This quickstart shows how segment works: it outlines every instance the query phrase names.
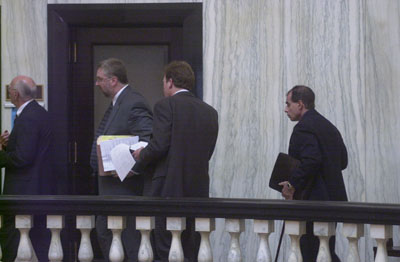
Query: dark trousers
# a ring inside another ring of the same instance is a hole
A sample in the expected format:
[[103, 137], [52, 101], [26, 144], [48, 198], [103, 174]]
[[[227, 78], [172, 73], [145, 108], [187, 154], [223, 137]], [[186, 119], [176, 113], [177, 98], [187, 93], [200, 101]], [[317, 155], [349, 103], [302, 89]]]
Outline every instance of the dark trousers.
[[[315, 262], [317, 258], [319, 246], [319, 238], [314, 235], [313, 230], [313, 223], [311, 222], [307, 222], [306, 225], [306, 234], [301, 237], [300, 240], [300, 244], [301, 252], [303, 259], [303, 261], [308, 262]], [[332, 260], [332, 262], [340, 262], [340, 260], [336, 254], [335, 251], [335, 236], [331, 236], [329, 240], [329, 247]]]
[[[166, 217], [156, 217], [155, 220], [154, 238], [155, 250], [155, 261], [168, 262], [168, 258], [172, 239], [172, 235], [170, 231], [166, 230]], [[186, 218], [186, 230], [182, 231], [181, 237], [182, 247], [184, 252], [185, 262], [196, 262], [200, 245], [201, 238], [199, 233], [195, 231], [195, 218]]]
[[[50, 244], [51, 235], [50, 231], [46, 227], [46, 215], [40, 215], [34, 216], [33, 223], [33, 228], [29, 232], [29, 236], [31, 240], [32, 244], [39, 261], [44, 262], [48, 261], [48, 252]], [[4, 216], [4, 227], [0, 231], [0, 242], [3, 253], [2, 262], [14, 262], [17, 255], [18, 248], [20, 237], [19, 230], [15, 228], [15, 216]]]
[[[155, 220], [154, 238], [155, 262], [168, 262], [169, 251], [171, 246], [172, 234], [166, 228], [166, 217], [156, 217]], [[198, 251], [199, 251], [200, 243], [201, 238], [199, 233], [195, 231], [195, 218], [186, 218], [186, 230], [183, 231], [181, 235], [181, 239], [183, 251], [184, 252], [185, 262], [193, 262], [197, 261]], [[165, 179], [165, 177], [157, 177], [152, 180], [152, 189], [151, 196], [161, 196], [163, 195], [162, 191]]]
[[[142, 195], [143, 187], [143, 180], [141, 176], [135, 176], [127, 178], [122, 182], [118, 178], [112, 177], [99, 176], [99, 195], [126, 195], [137, 196]], [[141, 234], [136, 229], [135, 217], [129, 216], [126, 221], [126, 228], [122, 231], [121, 238], [124, 249], [125, 257], [125, 261], [132, 262], [138, 262], [138, 254], [141, 238]], [[109, 255], [112, 239], [112, 232], [107, 227], [107, 216], [99, 215], [96, 219], [96, 231], [100, 247], [103, 255], [106, 261], [109, 261]]]

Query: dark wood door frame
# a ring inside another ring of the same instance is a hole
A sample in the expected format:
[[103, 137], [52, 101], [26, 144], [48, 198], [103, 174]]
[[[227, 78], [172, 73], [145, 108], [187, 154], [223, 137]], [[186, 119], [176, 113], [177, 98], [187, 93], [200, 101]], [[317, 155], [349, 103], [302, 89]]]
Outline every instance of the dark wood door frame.
[[[84, 52], [78, 51], [82, 46], [78, 45], [75, 50], [74, 42], [82, 28], [92, 28], [90, 32], [95, 32], [101, 28], [111, 28], [122, 31], [135, 28], [141, 35], [141, 39], [134, 41], [126, 39], [119, 43], [148, 44], [162, 43], [170, 45], [170, 59], [185, 59], [194, 65], [197, 79], [197, 83], [201, 83], [202, 65], [202, 28], [201, 24], [202, 8], [202, 3], [183, 3], [179, 4], [84, 4], [80, 5], [60, 4], [48, 4], [48, 109], [54, 120], [54, 129], [57, 151], [55, 172], [59, 178], [58, 193], [63, 194], [82, 194], [82, 190], [77, 190], [76, 186], [79, 182], [74, 174], [74, 163], [85, 156], [75, 153], [78, 146], [74, 141], [76, 134], [71, 128], [74, 124], [75, 113], [73, 109], [75, 96], [71, 91], [79, 84], [75, 75], [80, 70], [79, 57]], [[93, 76], [92, 71], [86, 71], [87, 75], [83, 76], [87, 84], [93, 85]], [[185, 35], [175, 44], [170, 42], [172, 38], [179, 39], [178, 34]], [[98, 43], [107, 44], [97, 37], [90, 45]], [[198, 96], [202, 97], [202, 89], [198, 87]], [[76, 49], [78, 56], [76, 62], [74, 56]], [[111, 40], [108, 44], [114, 44]], [[127, 36], [122, 35], [122, 39]], [[95, 192], [86, 192], [90, 194]], [[98, 32], [100, 36], [102, 32]], [[184, 37], [187, 33], [188, 37]]]
[[[107, 44], [100, 39], [90, 43], [76, 45], [77, 63], [74, 58], [75, 50], [74, 43], [82, 28], [92, 28], [91, 32], [96, 32], [97, 28], [112, 28], [116, 30], [131, 29], [142, 30], [142, 39], [120, 41], [120, 43], [128, 43], [145, 44], [158, 43], [162, 41], [152, 39], [152, 34], [157, 34], [159, 39], [170, 46], [170, 59], [185, 59], [195, 65], [195, 72], [202, 72], [202, 25], [195, 21], [202, 21], [202, 4], [196, 3], [185, 3], [181, 4], [89, 4], [85, 5], [59, 4], [48, 4], [48, 108], [54, 124], [55, 149], [55, 167], [54, 174], [58, 176], [58, 184], [57, 193], [62, 194], [76, 194], [82, 192], [75, 187], [81, 180], [79, 176], [73, 175], [74, 171], [79, 172], [74, 164], [78, 160], [87, 157], [87, 153], [82, 155], [75, 154], [75, 139], [77, 134], [74, 121], [77, 117], [76, 111], [72, 110], [78, 101], [74, 100], [78, 94], [71, 92], [80, 85], [76, 74], [83, 65], [79, 64], [84, 54], [79, 48], [92, 48], [88, 46], [98, 43]], [[75, 218], [67, 215], [65, 219], [66, 229], [62, 231], [61, 237], [63, 241], [64, 261], [75, 261], [79, 242], [79, 232], [75, 230]], [[169, 37], [176, 36], [176, 28], [183, 28], [183, 36], [188, 32], [188, 37], [180, 40], [178, 46], [167, 39], [165, 31], [170, 30]], [[86, 85], [93, 86], [92, 60], [88, 58], [88, 62], [84, 67], [88, 68], [83, 75]], [[95, 231], [92, 231], [92, 240], [96, 261], [102, 261], [98, 246], [95, 241]], [[85, 136], [93, 136], [93, 127]], [[108, 44], [114, 44], [116, 41], [109, 41]], [[198, 83], [202, 76], [197, 75]], [[183, 57], [179, 56], [183, 53]]]

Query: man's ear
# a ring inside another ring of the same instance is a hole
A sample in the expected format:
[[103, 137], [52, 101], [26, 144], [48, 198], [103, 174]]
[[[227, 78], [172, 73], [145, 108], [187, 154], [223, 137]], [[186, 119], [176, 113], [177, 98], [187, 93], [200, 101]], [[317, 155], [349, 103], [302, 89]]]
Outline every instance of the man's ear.
[[18, 99], [20, 95], [18, 91], [16, 90], [15, 89], [14, 96], [15, 100], [17, 100]]
[[298, 103], [301, 110], [305, 109], [305, 106], [302, 100], [298, 100], [300, 101]]
[[172, 89], [174, 85], [173, 86], [173, 81], [171, 77], [170, 79], [167, 80], [169, 81], [167, 81], [169, 85], [169, 87], [167, 88]]
[[118, 82], [119, 81], [117, 77], [113, 76], [112, 78], [111, 76], [111, 81], [113, 86], [115, 86]]

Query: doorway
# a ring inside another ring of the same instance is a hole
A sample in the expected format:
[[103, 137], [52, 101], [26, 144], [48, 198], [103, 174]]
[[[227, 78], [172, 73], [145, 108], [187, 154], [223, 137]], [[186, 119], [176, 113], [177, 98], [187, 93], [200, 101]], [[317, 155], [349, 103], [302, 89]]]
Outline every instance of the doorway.
[[[96, 126], [103, 113], [105, 104], [111, 103], [96, 91], [94, 81], [96, 62], [109, 57], [121, 58], [127, 66], [130, 84], [138, 88], [149, 102], [151, 106], [162, 96], [162, 67], [172, 60], [185, 60], [191, 64], [195, 73], [197, 86], [194, 94], [202, 99], [202, 3], [183, 3], [176, 4], [48, 4], [48, 110], [52, 118], [56, 151], [55, 149], [54, 173], [58, 179], [57, 194], [92, 195], [97, 194], [97, 178], [93, 176], [89, 164], [90, 152]], [[79, 233], [74, 231], [74, 218], [66, 216], [66, 228], [72, 229], [63, 231], [64, 257], [65, 261], [75, 261], [77, 257], [77, 249], [79, 242]], [[95, 235], [93, 230], [91, 235], [96, 261], [102, 261]]]
[[48, 33], [49, 65], [48, 109], [54, 120], [54, 131], [56, 140], [57, 154], [55, 163], [58, 176], [58, 192], [62, 194], [93, 195], [97, 194], [97, 178], [92, 176], [89, 163], [91, 147], [95, 129], [110, 101], [102, 96], [94, 86], [94, 71], [98, 61], [111, 57], [121, 58], [127, 66], [130, 84], [138, 88], [152, 106], [162, 97], [162, 67], [172, 60], [187, 60], [192, 66], [196, 76], [196, 95], [202, 99], [202, 3], [183, 3], [181, 4], [108, 4], [74, 5], [52, 4], [48, 5]]

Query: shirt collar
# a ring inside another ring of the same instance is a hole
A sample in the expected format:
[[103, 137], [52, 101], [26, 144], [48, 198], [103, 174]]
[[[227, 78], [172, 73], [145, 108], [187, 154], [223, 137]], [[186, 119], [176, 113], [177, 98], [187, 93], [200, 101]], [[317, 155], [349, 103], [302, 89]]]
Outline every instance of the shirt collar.
[[112, 102], [114, 107], [115, 105], [115, 104], [118, 98], [122, 92], [128, 85], [129, 84], [126, 85], [117, 92], [117, 93], [114, 97]]
[[172, 95], [175, 95], [181, 92], [190, 92], [186, 89], [181, 89], [179, 90]]
[[28, 101], [21, 105], [18, 109], [16, 113], [17, 116], [19, 116], [22, 112], [25, 107], [32, 101], [34, 100], [32, 99]]

